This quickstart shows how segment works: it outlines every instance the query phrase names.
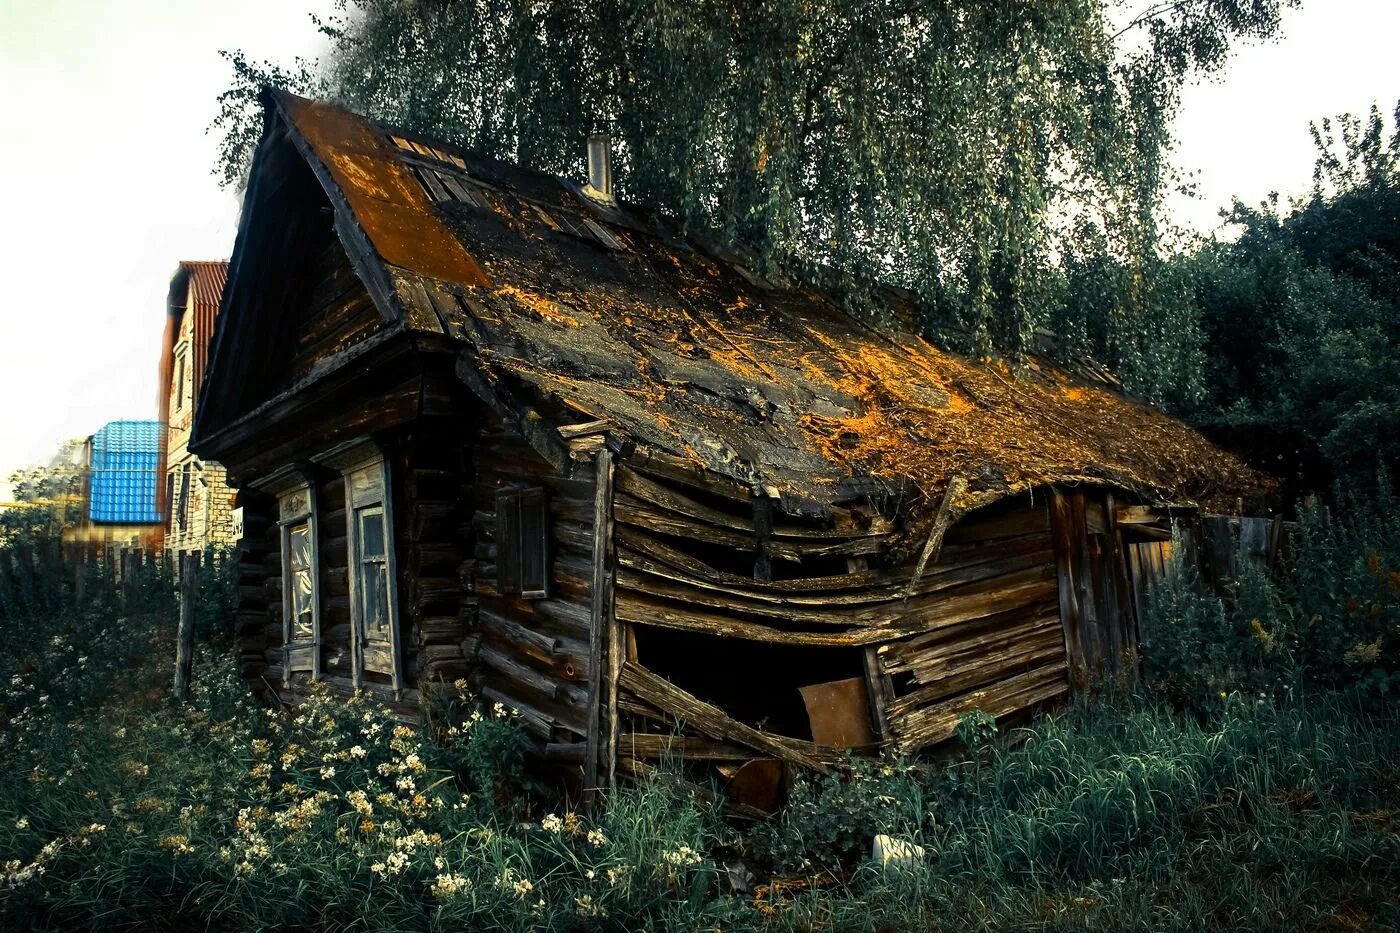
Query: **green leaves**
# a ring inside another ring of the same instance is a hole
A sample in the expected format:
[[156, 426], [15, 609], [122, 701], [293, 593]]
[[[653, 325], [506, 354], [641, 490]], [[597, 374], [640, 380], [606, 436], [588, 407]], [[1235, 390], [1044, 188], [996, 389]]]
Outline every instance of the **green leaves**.
[[[582, 177], [585, 135], [598, 129], [614, 135], [619, 195], [754, 249], [766, 264], [782, 263], [849, 297], [854, 309], [868, 308], [877, 282], [913, 289], [925, 329], [965, 349], [1018, 354], [1057, 307], [1044, 278], [1073, 241], [1062, 218], [1079, 217], [1102, 232], [1114, 254], [1145, 268], [1156, 252], [1157, 210], [1177, 90], [1190, 70], [1217, 68], [1231, 40], [1272, 35], [1285, 0], [1204, 0], [1155, 5], [1114, 36], [1103, 0], [969, 5], [948, 0], [768, 0], [756, 4], [717, 0], [575, 0], [565, 3], [470, 0], [454, 4], [348, 0], [325, 29], [332, 44], [323, 61], [287, 72], [234, 55], [235, 87], [221, 99], [226, 179], [239, 178], [257, 131], [248, 108], [257, 84], [268, 81], [337, 100], [374, 117], [550, 172]], [[1151, 308], [1138, 289], [1120, 295], [1126, 315], [1109, 326], [1129, 329]]]

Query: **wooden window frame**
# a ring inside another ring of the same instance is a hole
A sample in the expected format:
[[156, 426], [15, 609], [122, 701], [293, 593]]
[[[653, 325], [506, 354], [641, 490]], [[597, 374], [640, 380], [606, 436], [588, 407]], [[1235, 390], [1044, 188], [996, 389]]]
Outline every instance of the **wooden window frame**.
[[[336, 469], [344, 478], [347, 561], [347, 581], [350, 605], [352, 670], [355, 688], [362, 687], [366, 671], [390, 676], [395, 698], [401, 698], [404, 688], [392, 476], [391, 465], [383, 450], [373, 441], [361, 438], [316, 458], [318, 462]], [[383, 567], [388, 636], [387, 640], [369, 639], [364, 601], [361, 517], [368, 513], [381, 513], [384, 539]], [[367, 657], [382, 654], [385, 661], [372, 666], [366, 663]]]
[[[545, 599], [550, 597], [550, 520], [547, 494], [542, 486], [507, 486], [497, 489], [496, 505], [497, 585], [503, 596], [516, 596], [530, 600]], [[531, 565], [527, 558], [531, 547], [535, 548], [534, 565], [540, 573], [536, 579], [526, 579], [526, 571]]]
[[[315, 482], [308, 469], [298, 466], [285, 467], [257, 485], [277, 498], [278, 510], [279, 557], [282, 577], [283, 679], [284, 686], [290, 685], [292, 674], [307, 671], [313, 680], [321, 678], [322, 606], [322, 592], [320, 566], [319, 520]], [[294, 605], [294, 570], [292, 566], [291, 539], [293, 530], [303, 525], [307, 527], [309, 557], [307, 569], [311, 582], [311, 633], [309, 639], [295, 639]]]

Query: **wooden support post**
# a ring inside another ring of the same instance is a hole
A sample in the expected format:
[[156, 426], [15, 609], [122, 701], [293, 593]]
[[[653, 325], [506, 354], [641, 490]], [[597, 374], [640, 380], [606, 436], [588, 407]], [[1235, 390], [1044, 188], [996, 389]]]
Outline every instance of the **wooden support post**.
[[74, 571], [74, 599], [76, 605], [81, 606], [85, 599], [88, 568], [88, 551], [85, 547], [81, 547], [75, 552]]
[[194, 606], [198, 596], [198, 576], [199, 558], [195, 553], [183, 555], [181, 562], [179, 597], [180, 609], [174, 681], [174, 694], [176, 701], [182, 703], [188, 701], [193, 646]]
[[589, 678], [587, 721], [587, 753], [584, 763], [583, 803], [586, 809], [596, 806], [600, 785], [600, 764], [604, 765], [604, 776], [611, 782], [615, 768], [616, 696], [616, 678], [612, 669], [619, 668], [615, 617], [612, 611], [611, 582], [613, 464], [611, 451], [604, 445], [595, 456], [595, 475], [591, 591]]

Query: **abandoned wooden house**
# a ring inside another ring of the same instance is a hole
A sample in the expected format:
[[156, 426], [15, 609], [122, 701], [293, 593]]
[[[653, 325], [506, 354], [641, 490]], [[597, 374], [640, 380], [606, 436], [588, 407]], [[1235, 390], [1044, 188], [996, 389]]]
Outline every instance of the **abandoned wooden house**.
[[851, 749], [916, 749], [948, 738], [966, 709], [1008, 716], [1062, 696], [1112, 667], [1138, 640], [1137, 602], [1170, 545], [1170, 519], [1259, 494], [1267, 481], [1181, 423], [1125, 397], [1106, 379], [1032, 360], [1024, 374], [966, 360], [910, 335], [854, 320], [826, 295], [757, 273], [745, 258], [614, 200], [606, 145], [592, 139], [587, 185], [488, 160], [296, 96], [270, 91], [190, 448], [225, 465], [245, 513], [238, 630], [245, 673], [259, 687], [292, 699], [316, 679], [341, 692], [363, 687], [412, 714], [429, 685], [465, 679], [480, 696], [516, 709], [542, 754], [596, 787], [670, 752], [732, 769], [757, 760], [824, 768]]

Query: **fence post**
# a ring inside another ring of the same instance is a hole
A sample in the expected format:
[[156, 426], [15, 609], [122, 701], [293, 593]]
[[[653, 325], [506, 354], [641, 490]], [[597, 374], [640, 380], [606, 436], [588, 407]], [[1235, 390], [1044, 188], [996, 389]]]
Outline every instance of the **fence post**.
[[188, 698], [192, 659], [194, 616], [194, 607], [198, 594], [198, 575], [199, 557], [191, 552], [182, 556], [180, 562], [180, 607], [174, 685], [174, 694], [177, 702], [185, 702]]
[[74, 597], [75, 605], [80, 606], [84, 603], [86, 592], [87, 562], [88, 551], [81, 547], [74, 554]]
[[122, 586], [124, 607], [127, 612], [133, 611], [136, 607], [138, 592], [137, 553], [131, 549], [123, 549], [122, 554]]

